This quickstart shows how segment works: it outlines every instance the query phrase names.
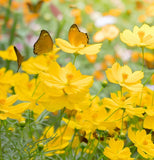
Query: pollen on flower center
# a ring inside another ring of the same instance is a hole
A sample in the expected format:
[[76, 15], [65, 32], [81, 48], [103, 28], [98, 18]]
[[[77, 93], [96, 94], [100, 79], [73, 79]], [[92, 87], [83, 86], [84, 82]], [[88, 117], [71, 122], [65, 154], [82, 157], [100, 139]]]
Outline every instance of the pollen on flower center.
[[148, 143], [145, 139], [143, 142], [143, 145], [148, 145]]
[[144, 39], [145, 32], [141, 31], [140, 32], [139, 30], [138, 35], [140, 39], [141, 44], [143, 41], [143, 37]]
[[30, 83], [27, 83], [27, 86], [30, 90], [32, 87], [32, 83], [28, 82]]
[[73, 74], [68, 74], [66, 76], [67, 80], [67, 84], [68, 86], [70, 82], [73, 78]]
[[123, 73], [122, 76], [124, 81], [128, 78], [128, 74]]
[[5, 103], [5, 99], [0, 99], [0, 105], [4, 105]]

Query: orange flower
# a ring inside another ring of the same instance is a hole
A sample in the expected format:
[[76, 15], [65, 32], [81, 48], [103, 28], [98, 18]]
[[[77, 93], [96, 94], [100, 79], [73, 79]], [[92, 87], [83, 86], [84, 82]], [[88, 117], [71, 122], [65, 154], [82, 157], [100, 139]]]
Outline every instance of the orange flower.
[[96, 61], [97, 55], [96, 54], [94, 55], [87, 55], [86, 53], [86, 56], [87, 60], [91, 63], [95, 63]]
[[101, 42], [105, 40], [106, 39], [111, 40], [115, 39], [118, 35], [119, 33], [119, 29], [114, 25], [105, 25], [107, 26], [103, 26], [101, 30], [95, 33], [93, 37], [94, 42]]
[[139, 53], [137, 52], [133, 52], [131, 56], [131, 60], [134, 62], [137, 62], [139, 58]]
[[110, 9], [109, 12], [105, 12], [104, 11], [103, 16], [105, 16], [109, 15], [117, 17], [118, 16], [121, 14], [121, 9], [117, 9], [119, 8], [115, 9]]
[[81, 14], [81, 10], [77, 8], [76, 8], [71, 11], [71, 15], [75, 18], [75, 22], [74, 23], [79, 25], [79, 23], [80, 25], [82, 21]]
[[103, 80], [104, 78], [104, 74], [100, 71], [96, 70], [98, 71], [96, 71], [93, 73], [94, 77], [98, 80]]
[[150, 17], [153, 17], [154, 15], [154, 3], [153, 3], [151, 4], [150, 4], [148, 8], [146, 10], [146, 15]]
[[112, 55], [108, 54], [106, 56], [105, 54], [104, 60], [108, 66], [110, 66], [114, 64], [115, 63], [115, 59]]
[[[145, 63], [147, 66], [147, 67], [152, 69], [153, 67], [154, 69], [154, 54], [146, 52], [145, 54], [144, 52], [144, 59]], [[143, 58], [143, 55], [141, 54], [138, 55], [142, 58]]]
[[85, 7], [85, 11], [87, 14], [91, 14], [93, 11], [94, 13], [94, 11], [91, 5], [86, 5]]

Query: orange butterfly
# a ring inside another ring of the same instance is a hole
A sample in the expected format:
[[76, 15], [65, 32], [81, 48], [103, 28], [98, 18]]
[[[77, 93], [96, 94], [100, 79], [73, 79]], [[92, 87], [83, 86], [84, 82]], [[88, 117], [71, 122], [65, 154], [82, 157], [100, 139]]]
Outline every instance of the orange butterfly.
[[33, 50], [34, 54], [41, 55], [39, 54], [44, 54], [49, 52], [52, 51], [53, 47], [53, 41], [50, 35], [46, 30], [42, 30], [38, 39], [34, 45], [34, 49]]
[[14, 45], [14, 49], [17, 57], [17, 60], [18, 66], [17, 73], [20, 67], [22, 62], [23, 62], [24, 58], [16, 47]]
[[36, 4], [33, 4], [29, 2], [26, 3], [28, 7], [30, 12], [34, 13], [38, 13], [42, 5], [43, 1], [41, 0]]
[[81, 32], [76, 24], [74, 24], [70, 27], [68, 37], [69, 41], [71, 44], [72, 45], [77, 47], [81, 45], [84, 46], [82, 45], [86, 46], [88, 44], [89, 40], [88, 34], [86, 33]]

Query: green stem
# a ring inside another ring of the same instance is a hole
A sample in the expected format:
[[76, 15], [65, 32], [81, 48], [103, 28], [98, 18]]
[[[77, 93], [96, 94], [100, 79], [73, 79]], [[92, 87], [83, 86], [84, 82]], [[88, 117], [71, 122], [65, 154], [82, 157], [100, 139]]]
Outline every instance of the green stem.
[[12, 26], [11, 31], [9, 42], [9, 46], [10, 45], [13, 43], [15, 36], [16, 27], [18, 19], [18, 14], [15, 14], [14, 17], [14, 21]]
[[150, 75], [143, 84], [144, 85], [148, 82], [153, 74], [152, 72]]
[[75, 63], [76, 59], [78, 55], [79, 54], [74, 53], [74, 57], [75, 55], [73, 62], [73, 66]]
[[104, 87], [102, 86], [101, 88], [97, 93], [91, 100], [92, 101], [100, 94]]
[[124, 120], [123, 122], [125, 110], [123, 110], [122, 117], [122, 121], [120, 133], [122, 133], [123, 129], [123, 124]]
[[144, 62], [144, 47], [141, 47], [142, 51], [142, 70], [143, 72]]
[[37, 89], [40, 84], [40, 82], [37, 84], [36, 84], [35, 88], [32, 94], [32, 98], [33, 97]]
[[104, 121], [107, 121], [113, 114], [117, 112], [120, 108], [118, 108], [110, 114]]

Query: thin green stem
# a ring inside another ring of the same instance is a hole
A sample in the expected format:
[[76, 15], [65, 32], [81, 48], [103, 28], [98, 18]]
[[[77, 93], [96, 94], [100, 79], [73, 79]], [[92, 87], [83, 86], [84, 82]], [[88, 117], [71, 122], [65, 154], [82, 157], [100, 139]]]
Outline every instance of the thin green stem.
[[33, 90], [32, 97], [33, 97], [37, 89], [40, 84], [40, 81], [35, 87], [34, 92]]
[[73, 61], [73, 65], [75, 65], [76, 57], [77, 59], [78, 54], [74, 53], [74, 57], [75, 56]]
[[120, 108], [118, 108], [110, 114], [104, 121], [107, 121], [113, 114], [117, 112]]
[[148, 82], [153, 74], [152, 72], [150, 75], [143, 84], [144, 85]]
[[142, 70], [143, 72], [144, 64], [144, 47], [141, 47], [142, 51]]
[[104, 88], [103, 85], [101, 88], [97, 93], [91, 100], [92, 101], [99, 95]]
[[122, 117], [122, 121], [120, 133], [122, 133], [123, 129], [123, 124], [124, 120], [123, 122], [125, 110], [123, 110]]

